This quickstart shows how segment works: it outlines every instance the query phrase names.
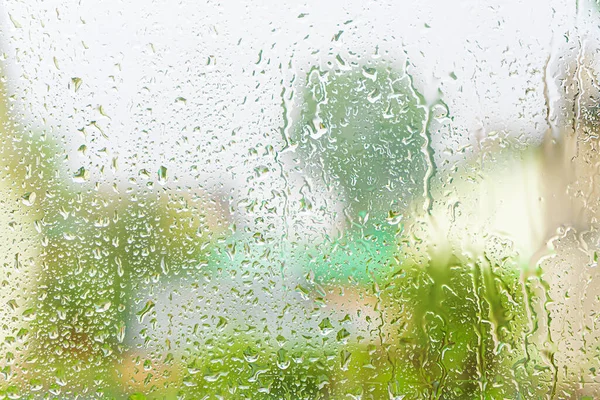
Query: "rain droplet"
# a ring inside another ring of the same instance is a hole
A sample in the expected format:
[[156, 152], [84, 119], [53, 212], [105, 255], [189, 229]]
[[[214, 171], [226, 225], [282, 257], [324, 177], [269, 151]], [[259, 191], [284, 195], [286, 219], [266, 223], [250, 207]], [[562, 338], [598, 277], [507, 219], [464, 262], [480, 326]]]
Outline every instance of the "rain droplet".
[[73, 181], [77, 183], [83, 183], [89, 180], [89, 173], [84, 167], [80, 167], [77, 171], [73, 176]]
[[36, 193], [34, 192], [27, 192], [22, 198], [22, 202], [27, 206], [31, 206], [35, 203], [36, 197]]
[[74, 90], [76, 92], [78, 91], [82, 84], [82, 79], [78, 77], [73, 77], [71, 80], [73, 84]]
[[155, 304], [152, 300], [148, 300], [144, 307], [141, 311], [136, 314], [140, 323], [142, 323], [145, 317], [154, 309], [155, 305]]
[[158, 183], [162, 185], [165, 185], [167, 181], [167, 168], [163, 166], [161, 166], [158, 170]]

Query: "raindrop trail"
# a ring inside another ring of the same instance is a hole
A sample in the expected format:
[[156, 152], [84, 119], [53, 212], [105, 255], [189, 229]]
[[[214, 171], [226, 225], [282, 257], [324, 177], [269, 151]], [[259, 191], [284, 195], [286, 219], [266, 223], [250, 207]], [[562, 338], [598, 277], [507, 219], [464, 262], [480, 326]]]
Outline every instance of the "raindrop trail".
[[434, 160], [434, 151], [431, 144], [432, 140], [430, 130], [432, 114], [431, 109], [437, 102], [428, 105], [424, 96], [415, 89], [412, 75], [408, 73], [408, 69], [409, 63], [407, 58], [405, 69], [405, 73], [409, 79], [410, 84], [409, 86], [413, 96], [417, 98], [426, 115], [425, 122], [421, 130], [421, 136], [423, 137], [424, 141], [421, 151], [424, 154], [426, 163], [426, 172], [423, 181], [423, 193], [425, 197], [425, 202], [423, 208], [428, 214], [431, 214], [433, 203], [433, 199], [431, 191], [431, 181], [436, 172]]

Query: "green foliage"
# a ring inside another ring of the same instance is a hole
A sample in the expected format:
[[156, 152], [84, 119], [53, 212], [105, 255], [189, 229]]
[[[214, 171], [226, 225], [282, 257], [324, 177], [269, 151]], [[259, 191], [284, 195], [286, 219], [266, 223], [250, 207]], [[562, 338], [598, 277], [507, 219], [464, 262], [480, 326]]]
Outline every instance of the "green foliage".
[[424, 153], [427, 110], [420, 97], [412, 86], [410, 77], [404, 73], [382, 65], [375, 65], [349, 71], [321, 71], [313, 68], [308, 76], [300, 116], [294, 127], [294, 139], [308, 169], [314, 176], [321, 176], [331, 191], [343, 193], [350, 210], [350, 220], [358, 219], [360, 213], [369, 213], [376, 223], [381, 223], [390, 212], [399, 213], [405, 211], [411, 201], [423, 195], [423, 181], [426, 170], [426, 160]]
[[[218, 233], [222, 230], [218, 208], [206, 199], [192, 199], [176, 194], [160, 195], [153, 193], [143, 194], [127, 199], [90, 191], [64, 191], [43, 203], [46, 214], [43, 221], [45, 246], [42, 255], [42, 277], [38, 291], [40, 300], [37, 306], [37, 316], [33, 324], [33, 332], [37, 338], [34, 350], [37, 358], [36, 369], [43, 375], [54, 376], [59, 369], [65, 370], [65, 378], [75, 385], [85, 376], [77, 372], [89, 369], [107, 374], [123, 351], [128, 326], [141, 306], [136, 306], [134, 293], [145, 285], [175, 277], [194, 279], [202, 265], [202, 259], [208, 254], [207, 245], [218, 238]], [[213, 222], [207, 220], [206, 213], [212, 214]]]

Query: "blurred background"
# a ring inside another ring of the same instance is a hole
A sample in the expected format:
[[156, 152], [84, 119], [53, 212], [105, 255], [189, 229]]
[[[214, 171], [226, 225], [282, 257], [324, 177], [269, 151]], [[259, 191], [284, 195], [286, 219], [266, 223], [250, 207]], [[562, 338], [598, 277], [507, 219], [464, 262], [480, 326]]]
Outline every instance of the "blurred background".
[[600, 338], [595, 325], [600, 307], [598, 267], [599, 164], [598, 62], [600, 8], [595, 1], [411, 2], [245, 2], [5, 0], [0, 7], [0, 261], [0, 398], [15, 399], [535, 399], [598, 398]]

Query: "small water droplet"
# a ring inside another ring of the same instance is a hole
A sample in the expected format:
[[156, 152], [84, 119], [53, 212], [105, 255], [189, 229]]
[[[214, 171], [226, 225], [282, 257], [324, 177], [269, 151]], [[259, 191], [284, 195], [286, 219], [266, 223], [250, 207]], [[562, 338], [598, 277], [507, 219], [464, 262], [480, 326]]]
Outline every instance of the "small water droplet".
[[27, 192], [22, 198], [22, 202], [27, 206], [31, 206], [35, 203], [36, 197], [36, 193], [34, 192]]
[[73, 77], [71, 80], [73, 84], [74, 90], [76, 92], [78, 91], [82, 84], [82, 79], [78, 77]]
[[330, 318], [324, 318], [319, 325], [319, 327], [323, 335], [326, 335], [333, 331], [333, 327], [329, 319]]
[[167, 168], [163, 166], [161, 166], [158, 170], [158, 183], [162, 185], [166, 184], [167, 178], [168, 178], [167, 173]]
[[73, 181], [77, 183], [83, 183], [89, 180], [89, 173], [84, 167], [80, 167], [77, 171], [73, 176]]
[[148, 300], [144, 307], [141, 311], [136, 314], [140, 323], [142, 323], [145, 317], [154, 309], [155, 305], [155, 304], [152, 300]]

